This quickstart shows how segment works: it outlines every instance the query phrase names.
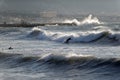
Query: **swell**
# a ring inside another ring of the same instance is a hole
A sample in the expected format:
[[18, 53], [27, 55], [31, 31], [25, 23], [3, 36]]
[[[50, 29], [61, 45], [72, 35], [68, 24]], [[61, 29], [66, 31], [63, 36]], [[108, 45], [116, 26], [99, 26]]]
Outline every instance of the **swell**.
[[64, 67], [66, 66], [73, 67], [77, 69], [88, 69], [88, 68], [90, 69], [101, 68], [105, 67], [105, 69], [112, 68], [119, 68], [120, 66], [120, 59], [118, 58], [100, 58], [93, 56], [86, 55], [70, 54], [64, 55], [66, 54], [51, 54], [40, 56], [35, 56], [37, 57], [30, 56], [26, 57], [21, 54], [12, 54], [0, 53], [0, 69], [3, 64], [4, 67], [3, 68], [7, 67], [10, 68], [25, 67], [26, 65], [28, 69], [30, 67], [34, 67], [33, 69], [37, 68], [41, 68], [41, 66], [47, 65], [51, 66], [50, 65], [62, 66]]

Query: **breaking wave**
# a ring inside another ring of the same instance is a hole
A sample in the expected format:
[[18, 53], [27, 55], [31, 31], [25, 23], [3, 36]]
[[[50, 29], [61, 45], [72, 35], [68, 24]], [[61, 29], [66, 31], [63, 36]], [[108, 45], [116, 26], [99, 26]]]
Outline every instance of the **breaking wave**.
[[28, 37], [32, 37], [42, 40], [47, 40], [59, 42], [66, 43], [78, 43], [85, 42], [83, 43], [95, 42], [99, 40], [104, 39], [105, 41], [105, 39], [113, 41], [120, 42], [120, 32], [117, 32], [109, 30], [100, 30], [94, 31], [80, 32], [55, 32], [41, 29], [37, 27], [36, 27], [32, 29], [32, 31], [28, 36]]
[[90, 14], [90, 15], [81, 21], [80, 21], [76, 19], [69, 20], [69, 19], [64, 20], [62, 23], [66, 23], [73, 24], [78, 26], [87, 25], [94, 25], [103, 24], [103, 22], [100, 22], [98, 18], [96, 17], [92, 17], [94, 16]]

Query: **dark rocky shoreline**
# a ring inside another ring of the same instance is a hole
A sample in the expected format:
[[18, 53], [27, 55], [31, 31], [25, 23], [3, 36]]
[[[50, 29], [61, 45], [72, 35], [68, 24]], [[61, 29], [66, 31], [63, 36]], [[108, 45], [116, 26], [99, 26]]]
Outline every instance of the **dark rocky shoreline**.
[[52, 25], [74, 25], [76, 24], [66, 23], [38, 23], [26, 24], [28, 23], [24, 24], [19, 23], [21, 24], [17, 23], [9, 24], [11, 23], [7, 24], [2, 23], [1, 25], [0, 23], [0, 27], [32, 27], [39, 26]]

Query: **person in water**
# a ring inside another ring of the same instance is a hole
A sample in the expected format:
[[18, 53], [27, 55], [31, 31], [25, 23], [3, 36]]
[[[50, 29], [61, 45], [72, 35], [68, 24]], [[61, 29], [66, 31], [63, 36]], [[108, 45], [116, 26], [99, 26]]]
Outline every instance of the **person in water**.
[[10, 47], [8, 49], [10, 50], [14, 48]]
[[71, 37], [67, 39], [66, 40], [64, 43], [69, 43], [69, 42], [72, 38]]

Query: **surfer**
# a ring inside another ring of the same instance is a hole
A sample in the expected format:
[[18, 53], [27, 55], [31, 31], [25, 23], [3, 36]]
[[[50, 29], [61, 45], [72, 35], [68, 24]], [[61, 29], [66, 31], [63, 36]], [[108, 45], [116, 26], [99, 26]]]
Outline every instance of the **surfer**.
[[10, 47], [8, 49], [10, 50], [14, 48]]
[[64, 43], [69, 43], [69, 42], [71, 39], [71, 37], [67, 39], [66, 40]]

